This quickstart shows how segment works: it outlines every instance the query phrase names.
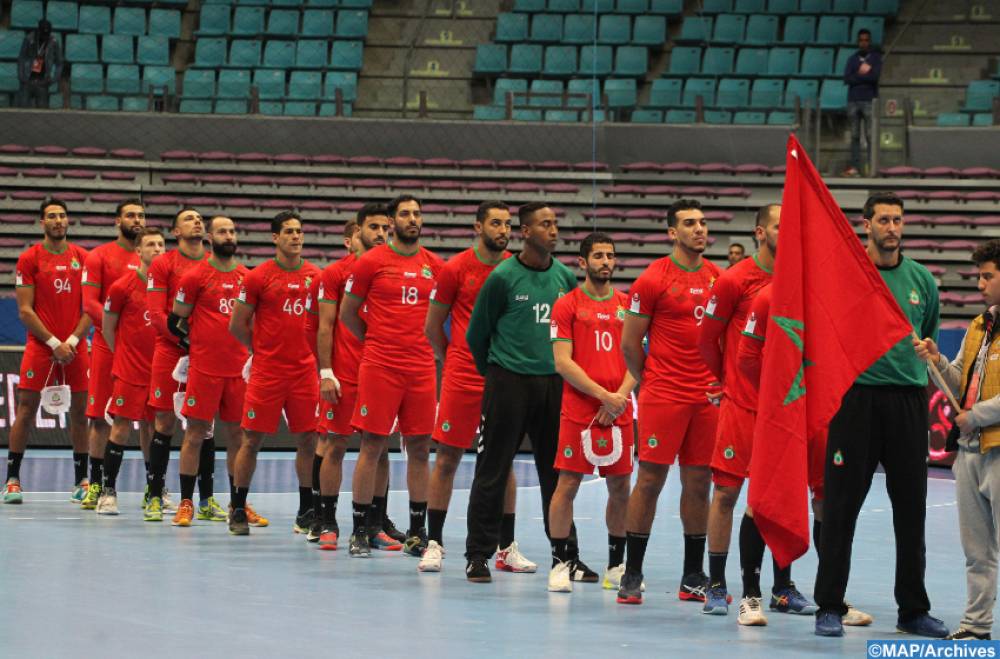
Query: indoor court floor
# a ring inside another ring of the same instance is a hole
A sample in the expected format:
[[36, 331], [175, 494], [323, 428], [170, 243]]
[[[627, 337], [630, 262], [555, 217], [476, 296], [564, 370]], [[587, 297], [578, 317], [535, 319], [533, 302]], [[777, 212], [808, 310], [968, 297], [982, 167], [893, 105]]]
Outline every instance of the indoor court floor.
[[[702, 615], [699, 604], [678, 601], [676, 591], [681, 574], [682, 540], [678, 513], [679, 482], [672, 472], [662, 497], [645, 565], [646, 594], [643, 606], [622, 606], [599, 584], [575, 584], [571, 595], [546, 592], [549, 550], [542, 528], [538, 491], [530, 458], [516, 463], [519, 478], [517, 536], [523, 553], [540, 565], [538, 574], [493, 573], [493, 584], [470, 584], [464, 578], [465, 513], [473, 466], [471, 457], [462, 465], [445, 531], [446, 556], [441, 574], [418, 574], [417, 559], [395, 552], [377, 552], [369, 560], [349, 558], [344, 537], [337, 552], [322, 551], [291, 531], [297, 500], [292, 454], [262, 453], [249, 501], [272, 523], [246, 537], [229, 537], [224, 523], [198, 522], [186, 529], [141, 521], [142, 463], [136, 451], [128, 452], [119, 483], [121, 516], [99, 517], [68, 502], [72, 468], [69, 451], [29, 451], [22, 467], [25, 504], [0, 506], [0, 657], [278, 657], [311, 654], [381, 657], [568, 656], [615, 656], [862, 657], [867, 639], [904, 639], [895, 630], [892, 517], [882, 475], [878, 473], [858, 524], [848, 599], [876, 618], [870, 628], [849, 628], [841, 640], [815, 637], [812, 617], [770, 613], [767, 628], [740, 628], [736, 623], [736, 603], [726, 618]], [[935, 613], [953, 630], [959, 621], [965, 600], [964, 559], [959, 542], [954, 485], [947, 470], [932, 469], [927, 508], [927, 586]], [[582, 485], [575, 510], [584, 561], [600, 574], [607, 558], [603, 484], [596, 477]], [[404, 463], [393, 455], [389, 514], [401, 529], [408, 523]], [[810, 597], [817, 563], [813, 549], [793, 566], [793, 579]], [[340, 528], [350, 535], [350, 475], [354, 465], [349, 453], [338, 511]], [[740, 595], [738, 553], [734, 546], [727, 575], [731, 594]], [[218, 453], [216, 487], [228, 501], [223, 452]], [[768, 557], [761, 585], [768, 594], [772, 575]], [[167, 482], [172, 491], [177, 484], [175, 452]]]

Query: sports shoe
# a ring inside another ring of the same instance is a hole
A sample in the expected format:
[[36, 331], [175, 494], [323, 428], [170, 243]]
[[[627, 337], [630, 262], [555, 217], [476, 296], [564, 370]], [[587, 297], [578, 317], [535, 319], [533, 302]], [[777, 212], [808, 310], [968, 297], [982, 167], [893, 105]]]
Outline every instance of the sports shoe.
[[418, 571], [423, 572], [440, 572], [445, 551], [443, 547], [434, 540], [430, 540], [418, 564]]
[[987, 641], [991, 640], [991, 633], [979, 634], [961, 627], [960, 626], [957, 630], [945, 637], [945, 640], [970, 641]]
[[187, 527], [191, 527], [194, 514], [194, 507], [191, 499], [183, 499], [177, 509], [172, 521], [172, 526]]
[[21, 487], [19, 481], [13, 479], [8, 480], [4, 488], [3, 503], [8, 504], [21, 504], [23, 500]]
[[320, 550], [336, 550], [339, 536], [339, 528], [335, 525], [333, 526], [323, 526], [320, 531], [318, 541]]
[[897, 631], [914, 635], [935, 638], [944, 638], [948, 636], [948, 631], [941, 620], [927, 614], [923, 614], [907, 622], [898, 621], [896, 627]]
[[466, 577], [468, 581], [478, 583], [488, 583], [492, 581], [491, 574], [488, 565], [488, 560], [484, 558], [469, 559], [466, 568]]
[[684, 601], [705, 602], [709, 579], [707, 575], [703, 572], [684, 574], [678, 592], [678, 598]]
[[248, 517], [246, 509], [234, 509], [229, 517], [228, 530], [231, 535], [249, 535], [249, 530]]
[[855, 608], [850, 604], [846, 602], [844, 603], [848, 608], [847, 612], [842, 618], [843, 625], [848, 626], [867, 626], [873, 624], [873, 616], [867, 613]]
[[163, 514], [161, 501], [159, 497], [154, 497], [150, 499], [144, 512], [143, 520], [147, 522], [163, 522]]
[[815, 630], [815, 635], [829, 637], [840, 637], [844, 635], [843, 625], [839, 614], [832, 611], [821, 611], [816, 615]]
[[572, 566], [570, 561], [561, 561], [551, 568], [548, 579], [548, 592], [564, 592], [569, 593], [573, 590], [570, 575]]
[[762, 609], [762, 597], [745, 597], [740, 600], [737, 622], [741, 625], [746, 626], [766, 626], [767, 620]]
[[568, 561], [570, 568], [570, 578], [572, 581], [588, 583], [597, 583], [599, 580], [599, 575], [590, 568], [578, 558]]
[[[140, 504], [140, 508], [144, 510], [149, 502], [149, 495], [150, 489], [148, 483], [145, 486], [143, 496]], [[162, 498], [161, 501], [162, 504]]]
[[369, 535], [369, 544], [374, 549], [385, 551], [401, 551], [404, 547], [403, 543], [399, 542], [392, 538], [385, 531], [381, 531], [373, 536]]
[[85, 479], [76, 485], [71, 495], [70, 502], [77, 504], [81, 503], [85, 496], [89, 487], [89, 481]]
[[619, 604], [630, 604], [637, 605], [642, 604], [642, 588], [643, 580], [642, 573], [626, 570], [622, 576], [616, 600]]
[[702, 612], [711, 615], [728, 615], [728, 605], [731, 601], [731, 596], [728, 594], [726, 586], [721, 584], [713, 584], [706, 590], [706, 598]]
[[96, 506], [96, 512], [100, 515], [118, 515], [119, 511], [116, 492], [113, 488], [105, 488], [101, 494]]
[[[258, 527], [266, 527], [270, 524], [268, 519], [259, 515], [249, 503], [246, 503], [244, 508], [249, 526]], [[230, 516], [231, 516], [233, 510], [232, 503], [230, 503], [228, 508]]]
[[311, 508], [297, 515], [293, 525], [293, 532], [299, 534], [308, 534], [309, 530], [316, 518], [315, 512]]
[[350, 538], [349, 549], [349, 553], [351, 557], [369, 558], [371, 555], [371, 549], [366, 532], [358, 534], [352, 534]]
[[427, 546], [427, 534], [424, 529], [420, 529], [415, 533], [411, 530], [403, 545], [403, 551], [410, 556], [421, 557]]
[[819, 607], [799, 592], [795, 586], [794, 582], [790, 582], [788, 587], [772, 592], [769, 608], [777, 612], [804, 615], [814, 615]]
[[210, 497], [204, 502], [204, 506], [200, 501], [196, 516], [198, 520], [218, 522], [226, 522], [228, 517], [227, 511], [225, 511], [214, 497]]
[[[615, 590], [619, 589], [621, 580], [625, 572], [625, 565], [621, 564], [617, 566], [606, 568], [602, 581], [602, 588], [608, 590]], [[643, 581], [640, 587], [641, 591], [645, 592], [645, 585]]]
[[320, 535], [322, 531], [322, 526], [321, 521], [318, 516], [314, 516], [314, 520], [308, 531], [306, 538], [308, 542], [317, 543], [319, 540]]
[[101, 494], [101, 485], [97, 483], [91, 483], [88, 488], [87, 492], [81, 502], [81, 509], [86, 510], [95, 510]]
[[387, 514], [383, 514], [382, 531], [392, 539], [399, 543], [403, 543], [406, 539], [406, 535], [399, 530], [388, 516]]
[[521, 554], [517, 542], [513, 541], [507, 548], [502, 549], [498, 549], [496, 556], [495, 567], [499, 570], [517, 573], [533, 573], [537, 571], [537, 564], [529, 560]]
[[168, 489], [164, 486], [162, 490], [160, 495], [162, 507], [164, 511], [175, 511], [177, 508], [177, 506], [169, 495]]

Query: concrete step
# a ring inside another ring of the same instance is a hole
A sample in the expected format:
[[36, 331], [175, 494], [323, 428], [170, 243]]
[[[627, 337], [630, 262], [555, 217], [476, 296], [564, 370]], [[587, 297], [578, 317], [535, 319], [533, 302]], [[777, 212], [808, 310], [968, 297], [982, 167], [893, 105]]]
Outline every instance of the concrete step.
[[1000, 41], [997, 37], [999, 27], [991, 24], [938, 22], [940, 23], [914, 23], [900, 33], [899, 38], [893, 44], [893, 56], [906, 52], [933, 53], [995, 54], [1000, 53]]
[[896, 22], [901, 24], [911, 19], [918, 21], [931, 21], [938, 22], [974, 20], [979, 21], [1000, 21], [1000, 0], [935, 0], [931, 2], [910, 1], [901, 3], [901, 9]]
[[932, 55], [891, 55], [886, 59], [883, 69], [881, 83], [892, 85], [939, 86], [955, 85], [964, 87], [969, 81], [983, 78], [989, 72], [990, 60], [989, 56], [961, 53], [943, 52]]

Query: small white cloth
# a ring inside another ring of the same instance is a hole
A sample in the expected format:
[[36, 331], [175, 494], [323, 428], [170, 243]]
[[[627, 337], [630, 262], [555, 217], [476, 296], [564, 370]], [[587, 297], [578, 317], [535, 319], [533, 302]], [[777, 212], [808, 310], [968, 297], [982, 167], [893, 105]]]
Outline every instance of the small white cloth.
[[186, 392], [182, 391], [178, 391], [173, 394], [173, 406], [175, 414], [182, 422], [187, 420], [181, 413], [185, 400]]
[[[595, 467], [605, 467], [613, 465], [621, 458], [623, 451], [622, 430], [621, 426], [615, 425], [608, 427], [598, 427], [595, 433], [593, 424], [581, 433], [581, 442], [584, 454], [588, 462]], [[606, 439], [610, 433], [611, 445], [610, 453], [596, 453], [594, 446], [595, 434], [602, 438]]]
[[65, 413], [70, 410], [71, 402], [71, 391], [69, 385], [64, 384], [60, 385], [52, 385], [43, 387], [40, 393], [42, 408], [50, 414], [57, 415]]
[[177, 362], [172, 373], [172, 378], [179, 383], [186, 383], [188, 379], [189, 363], [189, 356], [182, 356]]
[[252, 368], [252, 355], [248, 357], [248, 358], [243, 367], [242, 376], [245, 382], [249, 382], [251, 372]]

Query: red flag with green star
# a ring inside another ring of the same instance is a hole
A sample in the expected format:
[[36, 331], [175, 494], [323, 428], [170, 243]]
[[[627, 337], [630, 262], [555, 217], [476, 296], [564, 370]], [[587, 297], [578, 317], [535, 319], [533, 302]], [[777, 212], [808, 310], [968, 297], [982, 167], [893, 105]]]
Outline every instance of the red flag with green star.
[[881, 356], [911, 332], [911, 327], [847, 220], [794, 135], [788, 141], [778, 249], [764, 353], [750, 474], [749, 501], [757, 525], [778, 564], [787, 565], [806, 552], [809, 547], [807, 442], [828, 425], [853, 381]]

